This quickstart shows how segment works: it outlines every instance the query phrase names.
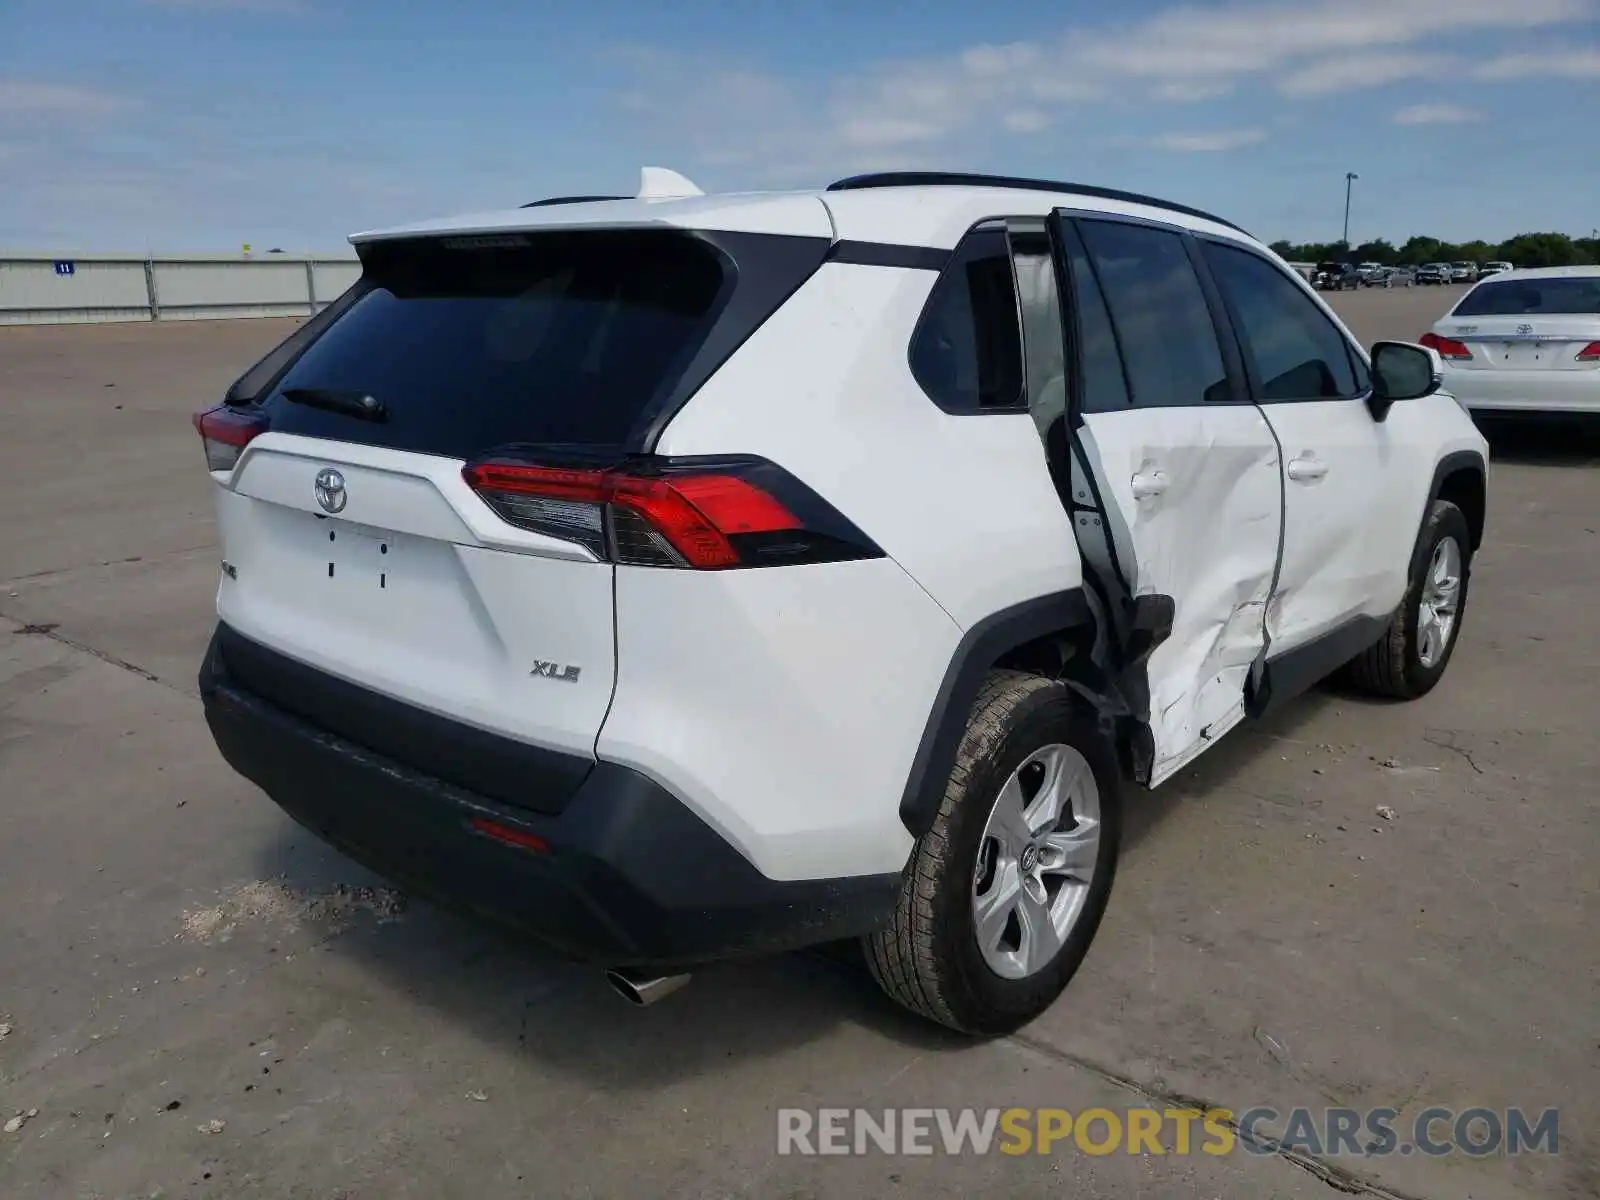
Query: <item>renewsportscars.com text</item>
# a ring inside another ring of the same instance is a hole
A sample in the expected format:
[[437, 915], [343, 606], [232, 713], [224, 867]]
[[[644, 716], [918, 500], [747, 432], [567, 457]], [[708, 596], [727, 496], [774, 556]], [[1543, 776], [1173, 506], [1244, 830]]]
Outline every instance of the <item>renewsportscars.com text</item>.
[[1091, 1155], [1228, 1155], [1239, 1150], [1260, 1156], [1293, 1150], [1316, 1156], [1377, 1157], [1460, 1153], [1475, 1156], [1559, 1152], [1558, 1110], [1428, 1108], [1403, 1121], [1399, 1109], [1296, 1108], [1286, 1112], [1262, 1105], [1238, 1114], [1226, 1109], [1132, 1107], [1120, 1110], [1094, 1108], [1076, 1112], [1058, 1108], [952, 1109], [783, 1108], [777, 1112], [777, 1148], [779, 1155], [925, 1155], [1046, 1154], [1069, 1150]]

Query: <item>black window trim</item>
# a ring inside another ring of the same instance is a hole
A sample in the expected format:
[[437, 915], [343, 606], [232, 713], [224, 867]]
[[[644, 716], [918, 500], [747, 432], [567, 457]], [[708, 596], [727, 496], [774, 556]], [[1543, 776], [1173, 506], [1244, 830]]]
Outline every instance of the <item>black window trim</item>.
[[[1245, 243], [1209, 234], [1196, 234], [1194, 253], [1200, 268], [1226, 314], [1230, 338], [1240, 358], [1247, 382], [1250, 401], [1260, 406], [1288, 404], [1365, 402], [1371, 395], [1370, 366], [1362, 349], [1355, 344], [1338, 322], [1328, 321], [1344, 347], [1357, 391], [1347, 396], [1327, 397], [1265, 398], [1264, 385], [1244, 351], [1243, 341], [1238, 332], [1241, 323], [1231, 303], [1216, 282], [1199, 244], [1203, 242], [1250, 255], [1295, 284], [1313, 301], [1313, 306], [1326, 318], [1320, 299], [1299, 274], [1286, 269], [1272, 257]], [[1360, 386], [1365, 377], [1368, 386]]]
[[[1251, 385], [1231, 315], [1198, 247], [1197, 240], [1201, 235], [1183, 225], [1134, 215], [1063, 207], [1053, 210], [1084, 252], [1084, 256], [1099, 283], [1098, 273], [1082, 233], [1081, 225], [1089, 221], [1145, 227], [1177, 235], [1197, 276], [1212, 323], [1231, 396], [1224, 400], [1204, 400], [1184, 405], [1140, 406], [1128, 375], [1127, 356], [1123, 349], [1122, 337], [1108, 298], [1105, 303], [1130, 399], [1129, 411], [1154, 411], [1156, 407], [1173, 408], [1209, 408], [1254, 404], [1255, 391]], [[1075, 379], [1070, 401], [1069, 418], [1074, 429], [1083, 421], [1078, 385]], [[1064, 294], [1063, 303], [1071, 306], [1075, 324], [1077, 319], [1075, 294]], [[1232, 244], [1221, 238], [1213, 238], [1226, 244]]]

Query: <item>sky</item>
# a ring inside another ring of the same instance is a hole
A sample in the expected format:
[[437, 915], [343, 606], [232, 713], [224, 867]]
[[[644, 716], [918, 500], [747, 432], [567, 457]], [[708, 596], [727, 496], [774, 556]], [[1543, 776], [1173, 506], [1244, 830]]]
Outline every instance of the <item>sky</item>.
[[641, 165], [671, 166], [708, 191], [801, 188], [873, 169], [973, 170], [1064, 179], [1136, 190], [1220, 213], [1266, 240], [1330, 241], [1342, 235], [1346, 172], [1354, 172], [1351, 241], [1424, 233], [1454, 241], [1549, 229], [1587, 236], [1600, 222], [1600, 0], [1245, 0], [1235, 3], [906, 0], [787, 0], [552, 3], [536, 0], [0, 0], [0, 248], [50, 250], [337, 250], [352, 231], [572, 193], [633, 193]]

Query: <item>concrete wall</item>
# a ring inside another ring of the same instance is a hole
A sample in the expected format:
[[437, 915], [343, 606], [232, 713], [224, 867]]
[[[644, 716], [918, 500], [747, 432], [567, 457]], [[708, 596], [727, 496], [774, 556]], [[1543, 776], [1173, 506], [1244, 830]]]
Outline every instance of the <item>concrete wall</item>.
[[[25, 253], [0, 251], [0, 325], [309, 315], [330, 302], [356, 281], [361, 268], [353, 252], [318, 256], [280, 255], [176, 255]], [[58, 268], [58, 264], [70, 264], [70, 274]]]

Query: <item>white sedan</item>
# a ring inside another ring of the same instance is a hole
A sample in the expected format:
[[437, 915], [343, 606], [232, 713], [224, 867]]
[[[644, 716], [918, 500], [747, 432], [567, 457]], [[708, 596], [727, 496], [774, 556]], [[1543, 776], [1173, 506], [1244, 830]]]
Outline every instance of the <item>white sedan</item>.
[[1443, 386], [1473, 413], [1600, 413], [1600, 266], [1583, 266], [1506, 271], [1480, 281], [1420, 341], [1437, 352], [1443, 362]]

